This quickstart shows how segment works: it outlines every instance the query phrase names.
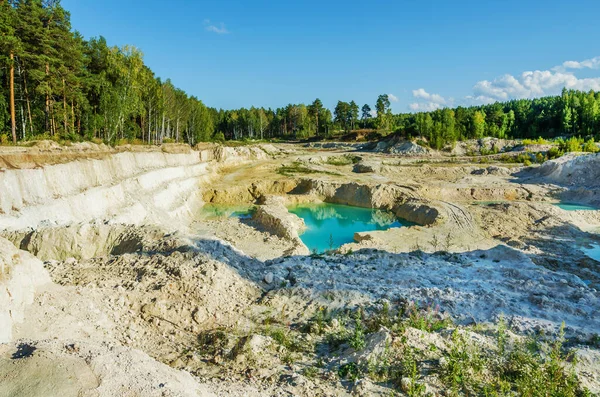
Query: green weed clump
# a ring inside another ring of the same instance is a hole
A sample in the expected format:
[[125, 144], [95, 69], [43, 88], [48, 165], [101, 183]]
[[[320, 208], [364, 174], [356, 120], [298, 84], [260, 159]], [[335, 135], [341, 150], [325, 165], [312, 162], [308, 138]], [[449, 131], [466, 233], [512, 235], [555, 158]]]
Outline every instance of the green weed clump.
[[8, 134], [4, 133], [0, 134], [0, 145], [6, 145], [10, 143], [11, 141]]
[[[355, 309], [329, 310], [325, 307], [318, 308], [312, 319], [301, 324], [290, 325], [283, 321], [274, 321], [269, 313], [257, 332], [272, 338], [279, 347], [270, 353], [279, 355], [283, 363], [303, 365], [302, 374], [311, 379], [319, 377], [327, 379], [333, 374], [343, 381], [354, 382], [364, 377], [389, 388], [393, 396], [400, 391], [409, 396], [425, 396], [428, 392], [426, 383], [444, 390], [446, 396], [486, 396], [577, 397], [592, 396], [581, 385], [575, 373], [575, 353], [565, 347], [564, 324], [557, 336], [520, 336], [513, 334], [502, 316], [496, 325], [457, 326], [440, 313], [439, 307], [433, 303], [425, 304], [400, 300], [393, 305], [385, 300], [376, 306]], [[227, 358], [235, 354], [226, 354], [228, 345], [240, 337], [218, 329], [201, 333], [198, 338], [198, 350], [205, 356], [217, 355]], [[383, 349], [378, 349], [377, 354], [369, 353], [368, 360], [359, 362], [335, 361], [335, 358], [350, 348], [360, 352], [366, 350], [370, 335], [385, 328], [389, 336]], [[597, 343], [597, 336], [587, 343]], [[302, 333], [312, 334], [310, 338], [303, 336]]]
[[281, 327], [266, 327], [262, 333], [266, 335], [271, 337], [275, 342], [281, 346], [285, 347], [289, 352], [310, 352], [312, 348], [311, 346], [298, 340], [297, 335], [289, 330]]
[[[571, 397], [590, 396], [589, 392], [581, 387], [574, 371], [576, 363], [571, 352], [565, 349], [563, 327], [557, 337], [551, 338], [518, 337], [510, 333], [505, 320], [501, 317], [495, 329], [485, 331], [478, 327], [455, 327], [450, 320], [440, 315], [436, 306], [406, 302], [393, 311], [388, 303], [384, 303], [369, 315], [360, 309], [352, 315], [342, 314], [338, 317], [339, 325], [334, 331], [325, 325], [313, 328], [323, 333], [331, 353], [345, 345], [357, 350], [364, 349], [368, 335], [386, 326], [392, 336], [392, 341], [386, 348], [385, 353], [371, 359], [367, 364], [348, 363], [337, 367], [338, 376], [342, 379], [354, 381], [364, 377], [402, 391], [411, 396], [423, 396], [426, 391], [423, 381], [424, 373], [436, 376], [450, 396], [516, 396], [545, 397], [550, 396]], [[448, 330], [453, 330], [446, 340], [446, 347], [429, 346], [416, 348], [408, 338], [406, 332], [409, 327], [430, 333], [444, 334]], [[322, 310], [314, 324], [330, 324], [333, 316], [329, 314], [327, 321]], [[482, 337], [486, 339], [485, 343], [477, 341]]]
[[497, 396], [513, 395], [539, 397], [551, 396], [572, 397], [591, 395], [581, 387], [574, 371], [575, 363], [570, 353], [564, 350], [564, 332], [562, 327], [558, 336], [545, 342], [534, 338], [527, 338], [523, 341], [514, 342], [512, 346], [508, 346], [508, 340], [505, 323], [501, 320], [498, 324], [496, 346], [492, 349], [486, 349], [474, 343], [470, 343], [465, 334], [454, 330], [450, 348], [440, 359], [440, 377], [453, 395], [474, 395]]
[[359, 156], [352, 155], [348, 154], [341, 156], [331, 156], [327, 158], [326, 163], [327, 164], [337, 166], [343, 166], [350, 165], [358, 163], [361, 159]]
[[523, 145], [545, 145], [550, 144], [550, 141], [547, 140], [541, 137], [537, 138], [539, 139], [525, 139], [522, 141]]
[[481, 156], [485, 156], [494, 155], [499, 153], [499, 149], [495, 146], [489, 149], [485, 147], [482, 147], [480, 150], [480, 154]]
[[312, 169], [302, 165], [300, 162], [294, 162], [290, 165], [283, 165], [277, 169], [277, 173], [281, 175], [288, 176], [293, 176], [297, 174], [312, 174], [319, 173], [331, 175], [339, 175], [339, 174], [332, 172], [327, 171], [323, 171]]
[[596, 145], [594, 138], [590, 138], [586, 140], [580, 137], [572, 137], [566, 140], [560, 139], [557, 140], [558, 148], [559, 153], [576, 152], [586, 152], [597, 153], [600, 149]]

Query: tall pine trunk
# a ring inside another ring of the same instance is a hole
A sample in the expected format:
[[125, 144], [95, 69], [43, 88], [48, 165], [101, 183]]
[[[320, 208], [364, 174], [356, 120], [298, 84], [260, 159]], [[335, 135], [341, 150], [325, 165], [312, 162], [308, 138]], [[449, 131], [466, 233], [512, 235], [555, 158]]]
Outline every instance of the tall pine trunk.
[[27, 85], [26, 70], [25, 70], [23, 74], [23, 79], [24, 89], [27, 107], [27, 111], [29, 120], [30, 128], [31, 135], [33, 136], [34, 132], [34, 128], [32, 119], [32, 115], [30, 101], [28, 93]]
[[10, 72], [10, 102], [11, 124], [13, 144], [17, 144], [16, 125], [15, 98], [14, 85], [14, 55], [11, 50], [10, 57], [11, 61]]
[[54, 102], [52, 99], [50, 102], [51, 124], [52, 136], [56, 135], [57, 132], [56, 123], [54, 111]]
[[75, 132], [75, 116], [74, 105], [74, 101], [72, 98], [71, 103], [71, 130], [74, 134]]
[[68, 132], [68, 125], [67, 112], [66, 93], [66, 87], [65, 80], [63, 77], [62, 81], [63, 85], [63, 116], [64, 130], [65, 136]]
[[[47, 86], [46, 88], [47, 88], [45, 100], [45, 129], [47, 132], [50, 128], [50, 130], [53, 135], [50, 114], [50, 103], [49, 88], [49, 84], [50, 83], [46, 82]], [[47, 62], [46, 67], [46, 75], [48, 78], [49, 74], [49, 65]]]
[[149, 100], [148, 122], [148, 144], [150, 144], [151, 135], [152, 117], [152, 110], [151, 103]]
[[162, 120], [162, 126], [161, 131], [160, 142], [161, 144], [164, 138], [165, 130], [165, 114], [163, 111]]

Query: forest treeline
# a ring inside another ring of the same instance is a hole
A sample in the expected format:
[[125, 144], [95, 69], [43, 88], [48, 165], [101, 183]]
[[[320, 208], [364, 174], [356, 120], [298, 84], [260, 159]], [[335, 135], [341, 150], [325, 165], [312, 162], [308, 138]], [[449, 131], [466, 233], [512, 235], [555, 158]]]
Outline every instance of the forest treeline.
[[234, 139], [300, 139], [337, 136], [358, 129], [377, 131], [382, 135], [396, 131], [409, 137], [424, 137], [432, 147], [440, 148], [455, 141], [488, 136], [502, 138], [550, 138], [566, 135], [592, 136], [600, 131], [600, 93], [563, 90], [562, 95], [533, 99], [523, 99], [481, 106], [449, 108], [419, 113], [392, 114], [388, 94], [379, 95], [374, 104], [359, 105], [354, 101], [339, 101], [332, 112], [318, 98], [309, 104], [292, 104], [276, 109], [257, 108], [226, 110], [208, 107], [199, 99], [174, 86], [170, 80], [161, 80], [144, 64], [142, 52], [133, 46], [111, 47], [102, 36], [86, 40], [71, 27], [69, 14], [61, 5], [59, 0], [0, 0], [0, 141], [37, 139], [41, 137], [72, 140], [95, 139], [111, 143], [122, 140], [152, 143], [175, 141], [193, 144], [202, 141]]

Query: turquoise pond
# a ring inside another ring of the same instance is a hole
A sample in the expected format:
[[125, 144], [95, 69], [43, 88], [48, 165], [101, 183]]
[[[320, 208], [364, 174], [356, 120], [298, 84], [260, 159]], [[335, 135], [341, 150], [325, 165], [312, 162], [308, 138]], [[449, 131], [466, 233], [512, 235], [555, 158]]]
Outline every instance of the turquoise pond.
[[293, 206], [288, 208], [289, 212], [296, 214], [304, 220], [307, 229], [299, 236], [312, 253], [316, 251], [320, 253], [332, 249], [338, 249], [341, 245], [354, 242], [354, 233], [367, 231], [384, 230], [395, 227], [409, 226], [413, 224], [397, 218], [392, 212], [329, 203], [311, 204]]
[[573, 203], [557, 203], [556, 206], [564, 210], [568, 211], [589, 210], [599, 210], [599, 208], [594, 207], [590, 206], [577, 204]]
[[582, 248], [582, 251], [589, 257], [595, 260], [600, 262], [600, 245], [592, 245], [592, 248]]
[[218, 204], [205, 204], [200, 211], [200, 218], [207, 220], [213, 220], [222, 218], [235, 217], [242, 219], [246, 219], [251, 218], [252, 214], [252, 205], [240, 205]]

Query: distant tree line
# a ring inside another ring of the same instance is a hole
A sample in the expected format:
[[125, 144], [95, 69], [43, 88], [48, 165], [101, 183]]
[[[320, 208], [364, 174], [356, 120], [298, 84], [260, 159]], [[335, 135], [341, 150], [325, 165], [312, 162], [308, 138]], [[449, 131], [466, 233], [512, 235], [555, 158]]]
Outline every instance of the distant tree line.
[[445, 108], [429, 112], [413, 114], [400, 114], [394, 116], [394, 129], [410, 136], [421, 136], [427, 138], [431, 146], [439, 148], [460, 140], [488, 137], [505, 138], [553, 138], [570, 135], [587, 136], [597, 136], [600, 131], [600, 92], [591, 91], [587, 92], [563, 89], [561, 96], [552, 96], [533, 99], [521, 99], [475, 107], [459, 107], [452, 109]]
[[151, 143], [175, 141], [193, 144], [201, 141], [243, 139], [300, 139], [338, 136], [358, 129], [376, 131], [383, 135], [394, 132], [411, 137], [424, 137], [432, 147], [440, 148], [455, 141], [488, 136], [502, 138], [549, 138], [565, 135], [593, 135], [600, 131], [600, 93], [564, 90], [560, 96], [518, 100], [482, 106], [449, 108], [420, 113], [392, 114], [388, 95], [380, 95], [373, 106], [365, 104], [361, 107], [354, 101], [339, 101], [332, 112], [318, 99], [309, 104], [292, 104], [276, 109], [255, 108], [231, 110], [218, 110], [207, 106], [199, 99], [174, 86], [170, 80], [161, 81], [144, 63], [141, 51], [131, 46], [109, 46], [103, 37], [86, 40], [71, 28], [69, 13], [62, 7], [59, 0], [0, 0], [0, 141], [36, 139], [40, 137], [75, 140], [101, 140], [112, 143], [121, 140]]

